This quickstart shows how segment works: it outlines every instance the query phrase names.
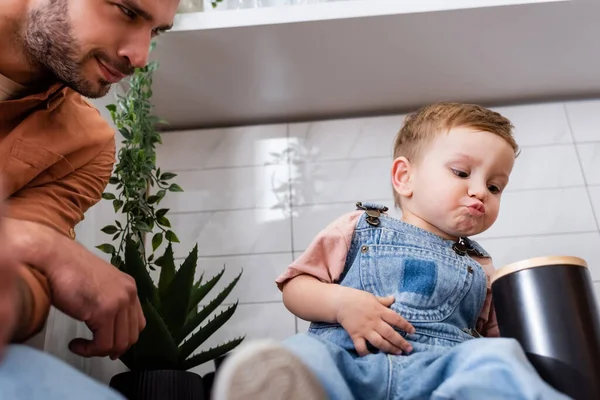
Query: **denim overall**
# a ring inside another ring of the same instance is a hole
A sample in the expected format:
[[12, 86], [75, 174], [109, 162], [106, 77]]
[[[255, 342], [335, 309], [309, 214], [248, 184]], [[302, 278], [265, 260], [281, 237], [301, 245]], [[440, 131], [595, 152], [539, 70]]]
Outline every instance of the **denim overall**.
[[376, 204], [356, 203], [365, 212], [358, 221], [342, 275], [337, 284], [366, 291], [381, 297], [392, 295], [396, 298], [391, 308], [413, 325], [416, 331], [413, 335], [396, 329], [413, 347], [414, 351], [406, 355], [388, 355], [371, 346], [372, 355], [358, 357], [351, 338], [341, 325], [328, 323], [311, 323], [308, 333], [296, 335], [283, 344], [300, 357], [315, 373], [332, 399], [516, 399], [562, 399], [567, 398], [552, 389], [539, 378], [515, 340], [507, 339], [483, 339], [474, 328], [483, 306], [487, 290], [487, 279], [484, 269], [468, 253], [488, 257], [487, 253], [474, 241], [463, 239], [462, 245], [386, 215], [387, 208]]

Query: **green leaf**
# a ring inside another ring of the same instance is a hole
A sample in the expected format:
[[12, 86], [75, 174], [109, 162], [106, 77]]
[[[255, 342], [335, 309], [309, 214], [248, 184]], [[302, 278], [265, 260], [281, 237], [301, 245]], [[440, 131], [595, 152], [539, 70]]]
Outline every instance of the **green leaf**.
[[198, 248], [196, 244], [189, 254], [173, 278], [171, 283], [168, 287], [165, 295], [161, 302], [160, 314], [162, 315], [170, 332], [176, 337], [183, 327], [188, 313], [188, 305], [190, 300], [194, 279], [198, 256]]
[[163, 216], [164, 217], [158, 217], [157, 219], [157, 223], [162, 226], [165, 227], [170, 228], [171, 226], [169, 219]]
[[115, 211], [115, 213], [119, 211], [119, 210], [122, 206], [123, 205], [123, 201], [121, 200], [114, 200], [113, 203], [113, 207]]
[[172, 179], [177, 176], [177, 174], [168, 172], [166, 172], [161, 175], [159, 179], [164, 181]]
[[224, 267], [219, 273], [203, 284], [202, 284], [200, 279], [194, 287], [190, 301], [189, 307], [190, 311], [193, 307], [196, 307], [215, 286], [219, 282], [225, 271]]
[[160, 315], [150, 302], [144, 301], [142, 304], [142, 308], [146, 321], [146, 326], [139, 336], [139, 340], [120, 358], [131, 371], [167, 369], [180, 369], [178, 358], [178, 349], [165, 324]]
[[151, 195], [153, 196], [149, 196], [147, 200], [148, 204], [153, 204], [162, 199], [160, 197], [156, 195]]
[[98, 246], [95, 247], [98, 249], [103, 252], [107, 254], [111, 254], [115, 253], [116, 250], [114, 246], [110, 244], [102, 244]]
[[163, 255], [156, 260], [155, 264], [161, 267], [161, 271], [159, 279], [158, 290], [161, 302], [162, 303], [165, 299], [167, 294], [167, 290], [171, 283], [175, 275], [176, 271], [174, 260], [174, 256], [171, 242], [169, 243]]
[[183, 192], [183, 190], [179, 185], [174, 183], [175, 184], [171, 184], [168, 190], [172, 192]]
[[109, 178], [109, 184], [117, 184], [119, 183], [119, 179], [118, 178], [113, 176]]
[[116, 226], [120, 229], [122, 229], [122, 227], [121, 223], [117, 220], [115, 220], [115, 222]]
[[142, 221], [138, 221], [135, 226], [137, 230], [138, 230], [142, 232], [151, 232], [151, 229], [146, 223]]
[[220, 313], [211, 320], [204, 326], [202, 327], [180, 346], [180, 360], [184, 360], [190, 356], [193, 352], [232, 317], [237, 307], [238, 303], [236, 303], [230, 306], [224, 311]]
[[180, 343], [210, 315], [220, 306], [230, 293], [240, 279], [242, 272], [220, 293], [207, 305], [200, 310], [197, 315], [188, 321], [183, 328], [180, 335], [175, 337], [177, 343]]
[[153, 251], [157, 251], [156, 250], [161, 244], [163, 240], [163, 234], [164, 233], [160, 232], [154, 235], [152, 239], [152, 245]]
[[125, 128], [121, 128], [123, 129], [119, 129], [120, 134], [128, 141], [132, 139], [133, 136], [129, 130]]
[[106, 192], [102, 194], [102, 198], [106, 200], [114, 200], [116, 199], [115, 195], [111, 193]]
[[113, 237], [112, 240], [114, 241], [120, 236], [121, 232], [118, 232], [120, 233], [116, 233]]
[[157, 304], [158, 297], [156, 291], [156, 289], [148, 272], [141, 256], [139, 248], [137, 244], [131, 240], [128, 240], [125, 248], [125, 267], [124, 272], [132, 276], [135, 280], [140, 301], [143, 302], [147, 300], [153, 304]]
[[209, 361], [214, 360], [231, 351], [237, 347], [238, 345], [242, 343], [245, 337], [240, 337], [210, 349], [202, 352], [187, 359], [182, 363], [182, 370], [188, 370], [196, 367], [205, 363]]
[[156, 211], [156, 217], [159, 218], [160, 218], [166, 215], [166, 213], [170, 210], [168, 209], [158, 209], [160, 210]]
[[109, 225], [104, 227], [100, 230], [103, 232], [110, 235], [114, 234], [118, 232], [118, 228], [117, 227], [112, 225]]
[[163, 199], [166, 194], [166, 190], [162, 189], [164, 190], [159, 190], [156, 195], [159, 196], [161, 200]]
[[116, 105], [114, 104], [108, 104], [110, 105], [106, 105], [106, 109], [110, 111], [111, 112], [116, 112]]
[[180, 242], [178, 238], [175, 233], [170, 230], [166, 232], [166, 239], [171, 242], [175, 242], [178, 243]]

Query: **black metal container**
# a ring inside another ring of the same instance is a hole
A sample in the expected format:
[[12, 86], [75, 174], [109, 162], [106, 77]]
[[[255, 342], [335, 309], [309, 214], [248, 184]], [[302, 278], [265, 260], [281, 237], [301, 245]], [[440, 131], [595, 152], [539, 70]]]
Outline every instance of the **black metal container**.
[[148, 371], [131, 371], [118, 374], [113, 377], [109, 385], [120, 393], [128, 400], [206, 400], [204, 392], [203, 381], [201, 377], [194, 373], [186, 371], [170, 370], [152, 370]]
[[591, 277], [585, 261], [577, 257], [557, 256], [555, 257], [542, 257], [525, 260], [500, 268], [492, 278], [492, 290], [501, 337], [515, 338], [522, 346], [528, 358], [543, 379], [556, 389], [577, 400], [600, 399], [600, 316], [593, 289]]

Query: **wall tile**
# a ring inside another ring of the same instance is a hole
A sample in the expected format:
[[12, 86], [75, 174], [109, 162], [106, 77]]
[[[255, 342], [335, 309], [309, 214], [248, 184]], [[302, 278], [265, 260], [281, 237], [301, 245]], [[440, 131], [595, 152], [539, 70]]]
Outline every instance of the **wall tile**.
[[201, 169], [240, 166], [255, 166], [269, 164], [275, 162], [286, 162], [287, 158], [281, 158], [288, 146], [286, 125], [266, 125], [205, 130], [194, 130], [165, 133], [163, 137], [163, 145], [159, 148], [157, 156], [157, 163], [163, 171], [174, 171], [184, 169]]
[[478, 241], [490, 254], [493, 258], [496, 269], [511, 263], [530, 258], [537, 257], [557, 255], [575, 256], [582, 258], [587, 261], [593, 280], [600, 280], [600, 233], [596, 232], [560, 235], [536, 236], [524, 236], [511, 238], [493, 239], [485, 239]]
[[596, 229], [593, 214], [585, 187], [584, 188], [534, 190], [530, 191], [506, 193], [503, 197], [499, 216], [496, 222], [488, 231], [478, 237], [500, 237], [582, 232], [588, 232]]
[[338, 202], [353, 202], [360, 201], [366, 198], [380, 198], [391, 197], [393, 190], [391, 186], [390, 174], [391, 162], [389, 158], [371, 158], [317, 163], [304, 163], [292, 165], [291, 169], [292, 183], [292, 205], [318, 204]]
[[542, 103], [540, 104], [520, 105], [516, 106], [496, 107], [493, 109], [509, 119], [513, 124], [515, 128], [515, 135], [517, 142], [520, 146], [530, 146], [554, 144], [563, 144], [572, 143], [572, 139], [563, 103]]
[[274, 252], [291, 251], [291, 230], [289, 216], [282, 210], [257, 209], [253, 210], [247, 210], [216, 212], [206, 212], [190, 214], [175, 214], [170, 217], [171, 223], [181, 242], [174, 247], [176, 256], [186, 256], [196, 243], [198, 243], [200, 256], [213, 256], [251, 254]]
[[256, 208], [276, 208], [289, 204], [289, 166], [285, 164], [241, 168], [232, 168], [201, 170], [181, 171], [173, 181], [178, 183], [185, 192], [170, 193], [161, 204], [161, 208], [167, 208], [181, 212], [186, 212]]
[[588, 187], [588, 190], [590, 198], [596, 218], [598, 226], [600, 226], [600, 186], [596, 186], [592, 187]]
[[600, 185], [600, 142], [596, 143], [578, 144], [577, 149], [585, 177], [586, 183], [589, 185]]
[[[273, 303], [239, 305], [234, 314], [231, 318], [222, 328], [218, 330], [201, 346], [200, 351], [210, 348], [237, 337], [245, 336], [245, 342], [254, 340], [271, 339], [281, 341], [295, 334], [295, 316], [289, 312], [281, 302]], [[216, 311], [216, 313], [222, 312], [223, 308]]]
[[565, 104], [573, 136], [576, 142], [600, 141], [600, 100], [585, 100], [581, 101], [574, 101], [566, 102]]
[[297, 324], [297, 332], [300, 333], [307, 332], [310, 325], [310, 322], [297, 317], [296, 316]]
[[584, 182], [574, 145], [561, 145], [559, 146], [529, 147], [522, 148], [522, 152], [515, 162], [515, 166], [511, 175], [509, 184], [506, 191], [513, 191], [527, 189], [550, 188], [558, 188], [568, 186], [583, 186]]
[[[355, 202], [348, 202], [342, 203], [317, 205], [298, 207], [294, 209], [293, 226], [293, 231], [294, 249], [295, 253], [301, 252], [305, 250], [319, 232], [332, 222], [343, 215], [356, 210]], [[394, 208], [393, 203], [393, 199], [390, 198], [385, 200], [377, 200], [365, 199], [364, 202], [371, 202], [383, 205], [389, 208], [388, 214], [393, 217], [398, 218], [402, 217], [400, 211]]]
[[210, 294], [202, 303], [207, 303], [218, 294], [242, 272], [241, 278], [223, 304], [231, 304], [237, 301], [241, 303], [272, 302], [282, 302], [282, 295], [275, 283], [275, 279], [282, 273], [292, 260], [291, 252], [278, 254], [262, 254], [243, 256], [209, 257], [201, 257], [198, 262], [197, 280], [204, 271], [204, 282], [217, 274], [225, 267], [225, 272]]
[[310, 162], [330, 160], [350, 159], [385, 156], [391, 158], [393, 150], [393, 144], [395, 136], [401, 127], [404, 117], [403, 115], [351, 119], [335, 120], [290, 124], [290, 144], [295, 151], [290, 155], [294, 162]]

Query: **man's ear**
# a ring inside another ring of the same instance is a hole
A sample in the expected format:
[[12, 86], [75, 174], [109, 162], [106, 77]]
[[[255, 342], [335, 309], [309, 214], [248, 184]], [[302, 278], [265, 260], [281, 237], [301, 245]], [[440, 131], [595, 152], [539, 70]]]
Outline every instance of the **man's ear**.
[[411, 179], [412, 167], [410, 161], [405, 157], [398, 157], [393, 161], [392, 168], [392, 184], [395, 191], [397, 193], [402, 197], [411, 197], [413, 192], [411, 185], [412, 181]]

